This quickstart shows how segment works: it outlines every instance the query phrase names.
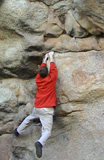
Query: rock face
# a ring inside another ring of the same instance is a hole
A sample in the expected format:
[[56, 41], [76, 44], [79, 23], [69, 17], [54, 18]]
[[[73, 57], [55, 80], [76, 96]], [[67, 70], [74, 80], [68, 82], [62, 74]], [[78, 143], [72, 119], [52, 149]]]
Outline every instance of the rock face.
[[0, 160], [37, 160], [34, 144], [36, 140], [40, 137], [41, 127], [40, 122], [34, 122], [28, 127], [23, 135], [17, 138], [12, 135], [13, 130], [21, 123], [26, 116], [30, 114], [34, 105], [34, 101], [36, 90], [35, 77], [41, 63], [44, 54], [52, 50], [56, 52], [54, 57], [58, 72], [58, 78], [56, 87], [57, 91], [57, 107], [55, 111], [54, 122], [52, 133], [52, 135], [43, 149], [43, 157], [40, 159], [47, 160], [91, 160], [104, 160], [104, 90], [104, 4], [103, 0], [60, 0], [18, 0], [2, 0], [0, 3], [0, 143], [1, 141], [0, 150]]
[[78, 0], [73, 0], [74, 6], [74, 7], [78, 9], [75, 10], [77, 10], [75, 15], [76, 19], [82, 27], [86, 29], [89, 33], [96, 35], [101, 34], [99, 33], [104, 32], [104, 16], [103, 18], [104, 12], [104, 1], [102, 0], [99, 1], [95, 0], [82, 0], [84, 1]]

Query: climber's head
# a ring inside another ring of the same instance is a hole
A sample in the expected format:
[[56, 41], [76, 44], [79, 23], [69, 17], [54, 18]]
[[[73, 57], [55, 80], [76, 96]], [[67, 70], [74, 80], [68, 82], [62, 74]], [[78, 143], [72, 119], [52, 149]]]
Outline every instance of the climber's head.
[[44, 78], [48, 75], [48, 68], [44, 66], [45, 67], [41, 67], [39, 71], [40, 76]]

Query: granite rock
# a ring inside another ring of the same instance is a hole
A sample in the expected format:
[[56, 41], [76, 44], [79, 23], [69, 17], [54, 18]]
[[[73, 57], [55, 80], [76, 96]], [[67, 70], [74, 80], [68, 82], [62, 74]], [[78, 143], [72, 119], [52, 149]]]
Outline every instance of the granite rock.
[[[41, 125], [39, 120], [33, 121], [21, 136], [17, 138], [12, 134], [14, 129], [22, 122], [25, 117], [29, 115], [34, 107], [34, 102], [36, 91], [35, 77], [43, 58], [44, 54], [50, 51], [55, 51], [54, 59], [58, 70], [58, 78], [56, 87], [57, 93], [57, 106], [55, 110], [53, 129], [52, 134], [43, 149], [43, 160], [70, 160], [83, 160], [104, 160], [104, 106], [104, 34], [104, 5], [102, 0], [97, 1], [97, 0], [51, 0], [1, 0], [0, 3], [0, 143], [1, 141], [0, 150], [0, 160], [37, 160], [34, 143], [36, 142], [41, 135]], [[49, 69], [50, 66], [48, 59], [47, 65]]]

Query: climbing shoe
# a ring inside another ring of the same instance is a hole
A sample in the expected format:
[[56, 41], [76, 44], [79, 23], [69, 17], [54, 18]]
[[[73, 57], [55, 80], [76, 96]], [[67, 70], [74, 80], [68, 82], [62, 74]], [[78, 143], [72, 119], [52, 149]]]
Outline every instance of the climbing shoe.
[[17, 130], [17, 128], [16, 128], [13, 133], [17, 138], [19, 135], [20, 135]]
[[38, 158], [41, 158], [42, 156], [42, 144], [41, 143], [37, 141], [35, 144], [36, 150], [36, 154]]

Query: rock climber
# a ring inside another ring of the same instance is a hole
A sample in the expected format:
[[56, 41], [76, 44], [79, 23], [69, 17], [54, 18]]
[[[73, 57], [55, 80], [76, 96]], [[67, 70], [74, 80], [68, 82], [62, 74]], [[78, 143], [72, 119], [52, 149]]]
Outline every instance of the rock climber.
[[[42, 125], [42, 133], [40, 138], [36, 143], [35, 141], [36, 153], [37, 157], [40, 158], [42, 157], [42, 148], [45, 144], [47, 140], [51, 135], [51, 132], [53, 123], [54, 107], [56, 107], [56, 88], [57, 73], [57, 69], [55, 65], [53, 55], [54, 57], [54, 52], [52, 51], [47, 54], [46, 54], [40, 67], [40, 69], [38, 73], [37, 74], [35, 79], [37, 88], [36, 95], [34, 102], [34, 106], [35, 106], [31, 114], [27, 117], [24, 120], [14, 131], [14, 135], [16, 136], [20, 136], [22, 133], [34, 119], [39, 118]], [[47, 62], [48, 56], [50, 60], [50, 70], [48, 73]]]

